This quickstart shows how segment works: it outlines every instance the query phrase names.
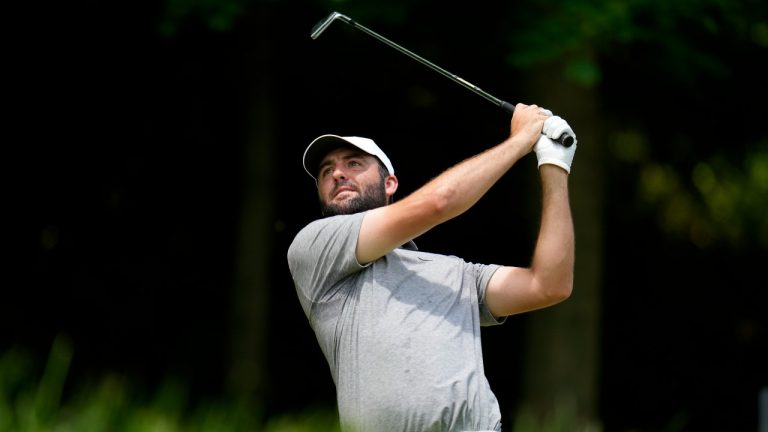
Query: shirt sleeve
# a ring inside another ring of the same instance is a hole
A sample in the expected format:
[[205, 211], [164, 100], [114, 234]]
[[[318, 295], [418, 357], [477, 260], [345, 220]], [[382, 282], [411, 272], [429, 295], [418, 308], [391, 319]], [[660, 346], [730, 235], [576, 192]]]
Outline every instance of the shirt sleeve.
[[485, 300], [485, 295], [487, 287], [493, 275], [500, 267], [499, 265], [487, 265], [475, 264], [477, 293], [478, 294], [479, 312], [480, 322], [481, 326], [491, 326], [503, 324], [506, 320], [506, 317], [502, 317], [498, 318], [493, 315], [486, 305]]
[[333, 287], [342, 279], [366, 267], [358, 263], [355, 254], [357, 240], [364, 213], [357, 214], [336, 216], [322, 219], [312, 222], [299, 232], [289, 247], [287, 256], [289, 268], [305, 312], [309, 318], [311, 304], [326, 301], [333, 293]]

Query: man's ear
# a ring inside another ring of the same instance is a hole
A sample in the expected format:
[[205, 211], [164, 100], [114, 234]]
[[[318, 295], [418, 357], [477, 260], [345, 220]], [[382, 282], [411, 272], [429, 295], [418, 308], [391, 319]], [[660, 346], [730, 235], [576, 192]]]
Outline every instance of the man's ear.
[[398, 187], [398, 182], [397, 178], [393, 175], [389, 175], [385, 180], [385, 193], [388, 197], [392, 197], [395, 193]]

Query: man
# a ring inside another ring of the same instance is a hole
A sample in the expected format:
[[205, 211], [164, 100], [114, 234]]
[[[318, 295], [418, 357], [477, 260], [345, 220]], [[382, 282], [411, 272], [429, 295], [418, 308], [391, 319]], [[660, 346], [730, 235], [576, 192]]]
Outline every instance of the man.
[[[479, 326], [500, 324], [506, 316], [552, 305], [569, 297], [573, 285], [574, 237], [568, 198], [567, 179], [576, 145], [566, 148], [551, 142], [566, 131], [573, 132], [564, 120], [537, 106], [517, 105], [512, 118], [510, 136], [502, 143], [452, 167], [400, 201], [389, 203], [399, 184], [390, 160], [372, 140], [356, 137], [320, 136], [305, 149], [304, 167], [315, 180], [324, 217], [313, 222], [299, 232], [288, 250], [288, 261], [300, 301], [329, 364], [336, 387], [341, 429], [352, 431], [500, 431], [500, 410], [484, 374]], [[530, 268], [468, 263], [459, 258], [417, 251], [411, 240], [443, 222], [459, 215], [476, 203], [492, 185], [535, 146], [544, 198], [541, 225]]]

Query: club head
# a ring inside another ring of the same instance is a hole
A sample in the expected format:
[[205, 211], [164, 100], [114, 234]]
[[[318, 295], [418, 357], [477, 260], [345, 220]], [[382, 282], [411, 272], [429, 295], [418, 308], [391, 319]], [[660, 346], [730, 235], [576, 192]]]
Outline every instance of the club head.
[[340, 13], [336, 12], [332, 12], [332, 13], [322, 20], [315, 25], [312, 29], [311, 34], [311, 38], [315, 39], [324, 31], [329, 27], [331, 23], [337, 19], [344, 21], [345, 23], [349, 23], [351, 20], [350, 18]]

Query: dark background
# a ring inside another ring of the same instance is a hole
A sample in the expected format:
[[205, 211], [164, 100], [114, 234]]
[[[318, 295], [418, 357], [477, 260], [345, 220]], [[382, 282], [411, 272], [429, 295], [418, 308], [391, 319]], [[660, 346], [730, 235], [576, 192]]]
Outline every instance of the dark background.
[[[255, 167], [247, 163], [248, 146], [270, 146], [270, 196], [259, 203], [269, 210], [268, 303], [260, 309], [266, 318], [264, 411], [271, 415], [334, 404], [334, 389], [327, 367], [296, 298], [285, 261], [286, 250], [296, 232], [318, 215], [313, 183], [300, 166], [305, 145], [320, 134], [362, 135], [375, 139], [393, 160], [404, 196], [447, 167], [506, 138], [509, 116], [475, 95], [349, 27], [337, 22], [315, 42], [308, 37], [311, 27], [335, 7], [309, 1], [238, 3], [241, 12], [216, 24], [217, 6], [198, 3], [179, 13], [170, 4], [75, 2], [14, 13], [15, 26], [6, 64], [6, 182], [5, 267], [0, 306], [0, 351], [23, 346], [41, 371], [55, 337], [65, 335], [75, 350], [66, 391], [112, 372], [126, 376], [147, 395], [171, 376], [185, 382], [192, 398], [227, 398], [235, 275], [243, 204]], [[725, 15], [711, 3], [683, 2], [688, 7], [668, 32], [681, 35], [667, 46], [650, 37], [628, 37], [621, 33], [595, 47], [602, 78], [593, 86], [601, 111], [603, 271], [599, 414], [606, 430], [756, 430], [758, 390], [768, 385], [768, 299], [763, 268], [766, 262], [766, 189], [765, 88], [768, 14], [760, 3], [742, 1]], [[510, 102], [536, 102], [526, 84], [535, 69], [510, 65], [511, 41], [522, 22], [525, 3], [483, 5], [469, 9], [422, 0], [411, 5], [347, 5], [366, 25]], [[536, 236], [538, 187], [534, 157], [529, 155], [470, 212], [417, 240], [421, 249], [461, 256], [470, 261], [526, 265]], [[703, 161], [714, 161], [743, 182], [731, 184], [732, 219], [714, 219], [705, 243], [680, 233], [665, 215], [676, 202], [707, 202], [687, 176]], [[487, 373], [507, 420], [520, 401], [526, 315], [484, 332]], [[614, 137], [626, 130], [641, 131], [644, 158], [625, 158]], [[652, 167], [665, 167], [677, 181], [660, 196], [644, 193]], [[636, 14], [633, 25], [652, 34], [662, 12], [651, 8]], [[697, 23], [709, 16], [718, 30], [705, 33]], [[580, 167], [577, 151], [573, 176], [590, 174]], [[594, 125], [573, 124], [575, 132]]]

